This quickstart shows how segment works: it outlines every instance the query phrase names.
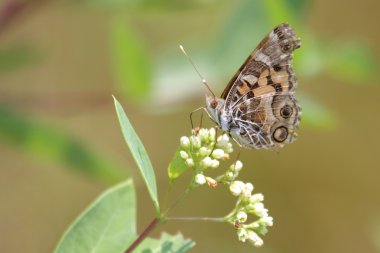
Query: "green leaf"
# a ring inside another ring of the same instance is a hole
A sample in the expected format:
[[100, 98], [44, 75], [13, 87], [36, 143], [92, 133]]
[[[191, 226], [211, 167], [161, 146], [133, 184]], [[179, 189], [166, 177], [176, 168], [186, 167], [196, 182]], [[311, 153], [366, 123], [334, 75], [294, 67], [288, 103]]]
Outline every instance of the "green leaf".
[[112, 183], [119, 181], [124, 178], [126, 174], [123, 169], [102, 158], [102, 156], [91, 151], [76, 139], [52, 127], [43, 124], [33, 119], [29, 119], [20, 113], [15, 113], [5, 106], [0, 106], [0, 135], [3, 139], [29, 153], [37, 156], [43, 159], [47, 159], [67, 165], [69, 168], [78, 170], [87, 174]]
[[162, 233], [160, 239], [156, 239], [148, 238], [143, 241], [135, 250], [136, 253], [154, 253], [158, 252], [163, 253], [182, 253], [187, 252], [191, 248], [195, 246], [195, 242], [188, 239], [184, 239], [183, 235], [179, 233], [175, 235], [170, 235], [166, 233]]
[[70, 252], [81, 253], [104, 253], [123, 252], [133, 241], [136, 237], [136, 206], [134, 186], [132, 180], [128, 180], [111, 188], [105, 192], [92, 203], [77, 219], [68, 229], [63, 236], [54, 252], [57, 253], [66, 253]]
[[180, 154], [181, 148], [178, 148], [173, 158], [168, 167], [168, 172], [169, 178], [170, 180], [174, 180], [177, 178], [188, 169], [188, 168], [185, 163], [185, 161], [181, 158]]
[[337, 127], [338, 123], [336, 116], [321, 104], [317, 101], [309, 97], [304, 96], [300, 96], [300, 104], [302, 108], [301, 127], [305, 127], [317, 129], [322, 130], [332, 130]]
[[137, 134], [133, 128], [126, 115], [120, 103], [113, 96], [117, 114], [123, 135], [126, 142], [136, 163], [145, 182], [157, 212], [158, 213], [160, 212], [159, 207], [156, 182], [155, 175], [151, 162], [145, 149], [142, 143]]
[[111, 50], [113, 66], [118, 84], [122, 91], [127, 97], [136, 101], [141, 101], [148, 96], [151, 89], [152, 79], [152, 74], [151, 65], [146, 51], [137, 37], [137, 35], [127, 26], [126, 22], [122, 22], [118, 20], [114, 22], [111, 31]]

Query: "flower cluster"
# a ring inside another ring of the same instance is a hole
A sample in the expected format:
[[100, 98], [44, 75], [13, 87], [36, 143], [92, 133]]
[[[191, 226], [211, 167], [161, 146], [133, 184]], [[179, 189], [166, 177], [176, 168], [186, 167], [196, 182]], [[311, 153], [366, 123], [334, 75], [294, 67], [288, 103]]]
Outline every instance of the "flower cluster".
[[184, 160], [186, 165], [194, 170], [194, 184], [201, 185], [206, 183], [211, 187], [217, 187], [218, 181], [210, 177], [204, 176], [204, 171], [210, 168], [215, 169], [219, 167], [221, 161], [229, 159], [229, 154], [233, 152], [232, 143], [229, 142], [229, 138], [226, 134], [216, 137], [216, 132], [214, 128], [208, 129], [201, 128], [198, 132], [194, 131], [192, 136], [188, 137], [184, 136], [180, 139], [181, 146], [180, 157]]
[[[267, 227], [269, 226], [273, 226], [273, 218], [268, 215], [268, 209], [265, 208], [263, 203], [264, 197], [261, 193], [252, 194], [254, 187], [251, 183], [245, 183], [241, 181], [235, 181], [230, 184], [230, 190], [233, 195], [238, 197], [237, 205], [236, 205], [234, 210], [226, 217], [230, 223], [234, 224], [237, 229], [237, 233], [239, 240], [244, 242], [247, 240], [251, 242], [254, 246], [259, 247], [263, 245], [263, 241], [257, 233], [264, 235], [268, 232]], [[258, 219], [248, 224], [245, 224], [248, 218], [248, 215], [253, 215], [258, 218]]]
[[[219, 184], [223, 184], [228, 186], [233, 196], [237, 197], [237, 201], [235, 207], [229, 215], [225, 216], [225, 221], [233, 225], [236, 229], [239, 240], [244, 242], [247, 241], [251, 242], [254, 246], [259, 247], [263, 245], [263, 241], [258, 234], [265, 235], [267, 232], [267, 227], [273, 225], [273, 218], [268, 215], [268, 211], [263, 205], [264, 196], [260, 193], [252, 194], [254, 187], [252, 183], [245, 183], [236, 179], [243, 167], [242, 161], [237, 160], [222, 174], [214, 179], [205, 175], [205, 171], [210, 168], [214, 169], [219, 167], [221, 162], [229, 159], [233, 149], [228, 135], [223, 134], [217, 138], [215, 128], [207, 129], [202, 128], [198, 131], [193, 131], [193, 135], [189, 137], [184, 136], [180, 138], [181, 146], [180, 155], [187, 167], [193, 169], [193, 185], [202, 185], [207, 183], [210, 187], [214, 188]], [[246, 223], [250, 215], [254, 217], [249, 219], [254, 222]]]

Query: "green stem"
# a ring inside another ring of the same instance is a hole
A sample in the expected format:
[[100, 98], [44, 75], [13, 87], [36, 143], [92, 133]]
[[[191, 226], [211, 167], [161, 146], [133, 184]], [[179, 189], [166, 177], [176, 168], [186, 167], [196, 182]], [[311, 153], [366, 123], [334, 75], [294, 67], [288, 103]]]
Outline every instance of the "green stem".
[[167, 217], [164, 219], [169, 220], [176, 220], [193, 221], [207, 221], [222, 222], [226, 222], [227, 220], [223, 217]]

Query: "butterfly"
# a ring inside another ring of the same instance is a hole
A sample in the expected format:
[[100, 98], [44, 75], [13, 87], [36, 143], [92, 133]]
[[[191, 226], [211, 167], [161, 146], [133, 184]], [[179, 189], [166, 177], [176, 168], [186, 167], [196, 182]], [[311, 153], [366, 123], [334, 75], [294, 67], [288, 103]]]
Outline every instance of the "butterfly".
[[256, 49], [252, 52], [227, 85], [220, 98], [213, 96], [206, 95], [206, 109], [212, 121], [216, 123], [220, 129], [226, 132], [242, 147], [257, 149], [266, 149], [277, 150], [294, 141], [300, 121], [301, 109], [294, 96], [297, 85], [297, 79], [292, 68], [293, 52], [301, 46], [301, 41], [288, 23], [283, 23], [274, 28], [259, 44]]

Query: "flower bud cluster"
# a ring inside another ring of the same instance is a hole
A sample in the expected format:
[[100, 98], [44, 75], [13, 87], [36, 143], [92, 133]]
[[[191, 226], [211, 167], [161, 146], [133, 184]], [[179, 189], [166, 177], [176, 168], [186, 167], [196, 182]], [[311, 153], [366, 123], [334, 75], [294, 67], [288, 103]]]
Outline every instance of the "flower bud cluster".
[[[259, 247], [263, 245], [263, 241], [258, 234], [265, 235], [267, 232], [267, 227], [273, 226], [273, 218], [268, 215], [268, 209], [265, 208], [263, 203], [264, 197], [261, 193], [252, 194], [254, 187], [251, 183], [245, 183], [241, 181], [233, 181], [230, 185], [230, 190], [233, 195], [239, 198], [237, 204], [235, 208], [228, 217], [228, 220], [237, 227], [237, 233], [239, 240], [244, 242], [247, 241], [251, 242], [254, 246]], [[245, 224], [249, 215], [252, 215], [259, 219], [257, 219], [249, 224]]]
[[189, 137], [184, 136], [180, 138], [181, 149], [179, 153], [180, 156], [184, 161], [187, 167], [191, 168], [196, 172], [194, 182], [199, 185], [207, 183], [212, 188], [216, 187], [218, 183], [214, 178], [206, 177], [202, 174], [205, 170], [210, 168], [215, 169], [219, 167], [221, 161], [229, 159], [229, 154], [233, 152], [232, 145], [229, 141], [229, 137], [225, 134], [216, 138], [216, 131], [214, 128], [208, 129], [202, 128], [197, 132], [193, 131], [193, 135]]
[[[244, 242], [247, 241], [251, 242], [254, 246], [259, 247], [263, 245], [263, 241], [258, 234], [265, 235], [268, 227], [273, 225], [273, 218], [268, 215], [268, 210], [263, 205], [264, 196], [260, 193], [253, 194], [254, 187], [252, 183], [245, 183], [236, 179], [243, 167], [243, 163], [237, 159], [223, 174], [214, 178], [209, 177], [204, 174], [206, 170], [211, 168], [215, 169], [219, 167], [221, 162], [229, 159], [233, 149], [232, 144], [227, 134], [223, 134], [217, 137], [215, 128], [207, 129], [202, 128], [197, 131], [193, 131], [193, 135], [189, 137], [183, 136], [180, 140], [181, 146], [179, 155], [183, 160], [187, 167], [193, 169], [193, 185], [203, 185], [207, 184], [210, 188], [215, 188], [219, 184], [228, 185], [233, 196], [237, 197], [237, 201], [235, 207], [231, 213], [225, 217], [226, 221], [235, 226], [239, 240]], [[247, 224], [249, 218], [254, 221]]]

